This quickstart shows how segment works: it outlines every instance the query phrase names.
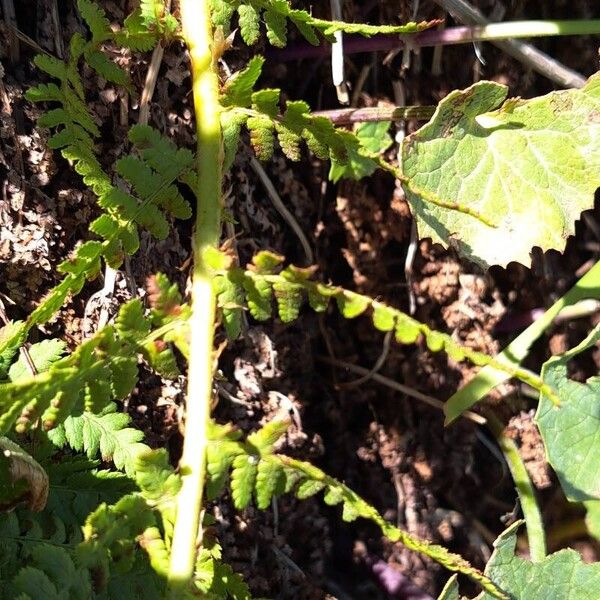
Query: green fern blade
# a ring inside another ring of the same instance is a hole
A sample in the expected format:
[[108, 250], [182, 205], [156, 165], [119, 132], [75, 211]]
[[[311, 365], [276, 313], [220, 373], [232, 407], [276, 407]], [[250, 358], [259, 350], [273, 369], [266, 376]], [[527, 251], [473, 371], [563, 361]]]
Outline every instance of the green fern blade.
[[301, 136], [284, 124], [276, 122], [275, 125], [278, 140], [282, 150], [286, 157], [295, 162], [299, 161], [301, 157], [300, 144], [302, 140]]
[[39, 54], [34, 57], [34, 63], [39, 69], [61, 81], [65, 81], [68, 79], [67, 68], [64, 62], [45, 54]]
[[100, 137], [100, 132], [96, 124], [92, 115], [89, 111], [87, 105], [82, 97], [81, 97], [68, 86], [63, 86], [63, 93], [65, 97], [64, 107], [70, 116], [72, 122], [79, 124], [95, 138]]
[[335, 296], [338, 307], [343, 316], [348, 319], [356, 318], [358, 316], [364, 313], [371, 304], [370, 299], [364, 296], [348, 291], [343, 291]]
[[258, 252], [257, 254], [253, 256], [251, 265], [249, 265], [250, 270], [249, 275], [251, 276], [255, 273], [263, 275], [273, 274], [276, 270], [285, 260], [283, 256], [270, 251], [263, 250]]
[[240, 510], [248, 506], [251, 500], [255, 485], [257, 471], [258, 457], [253, 455], [242, 454], [235, 457], [232, 464], [231, 483], [232, 496], [235, 507]]
[[150, 324], [144, 314], [144, 309], [142, 301], [138, 298], [134, 298], [123, 305], [120, 310], [115, 320], [115, 324], [116, 330], [120, 338], [125, 339], [129, 338], [136, 340], [148, 334], [150, 330]]
[[[65, 351], [66, 345], [62, 340], [56, 339], [47, 339], [33, 345], [29, 348], [28, 353], [30, 358], [38, 373], [44, 372], [48, 370], [52, 364], [61, 359]], [[24, 357], [20, 357], [18, 361], [11, 366], [8, 372], [9, 379], [13, 382], [24, 380], [31, 375], [30, 367], [28, 362]]]
[[298, 284], [283, 280], [279, 280], [273, 284], [273, 288], [278, 308], [278, 313], [283, 323], [290, 323], [298, 318], [300, 309], [303, 301], [303, 288]]
[[86, 275], [93, 278], [100, 270], [100, 259], [102, 252], [102, 243], [95, 241], [88, 241], [78, 247], [72, 258], [67, 259], [60, 264], [57, 269], [60, 272], [70, 274], [76, 276]]
[[261, 56], [253, 56], [244, 69], [235, 73], [232, 77], [228, 79], [223, 88], [221, 98], [221, 102], [224, 107], [250, 107], [252, 102], [252, 93], [255, 85], [261, 74], [265, 59]]
[[243, 448], [239, 443], [232, 441], [219, 440], [210, 442], [207, 449], [207, 471], [208, 475], [206, 484], [207, 498], [212, 501], [221, 493], [227, 480], [228, 474], [235, 457], [243, 453]]
[[272, 10], [264, 10], [263, 16], [266, 27], [268, 41], [275, 47], [285, 47], [287, 43], [287, 28], [286, 17], [280, 13]]
[[71, 116], [64, 108], [57, 108], [48, 111], [43, 114], [38, 120], [38, 124], [43, 127], [47, 127], [49, 128], [56, 127], [60, 125], [65, 125], [73, 123]]
[[104, 11], [96, 3], [91, 0], [77, 0], [78, 11], [86, 23], [92, 35], [92, 39], [93, 43], [97, 44], [112, 38], [112, 32], [109, 21], [106, 17]]
[[325, 484], [321, 481], [310, 479], [305, 479], [300, 482], [295, 491], [297, 498], [303, 500], [308, 498], [316, 494], [325, 488]]
[[249, 311], [253, 318], [260, 321], [268, 320], [272, 313], [272, 306], [273, 290], [270, 282], [264, 277], [257, 275], [257, 276], [244, 278], [242, 284], [245, 291]]
[[52, 439], [59, 440], [62, 435], [70, 447], [77, 451], [84, 452], [90, 458], [96, 458], [99, 454], [104, 461], [112, 460], [117, 469], [124, 470], [127, 475], [131, 477], [135, 474], [136, 458], [143, 452], [147, 452], [150, 448], [141, 442], [143, 435], [141, 431], [128, 427], [131, 419], [123, 413], [116, 413], [116, 404], [110, 403], [100, 414], [84, 413], [77, 417], [68, 417], [57, 433], [50, 432]]
[[311, 19], [310, 15], [306, 11], [292, 10], [290, 13], [290, 18], [303, 37], [312, 45], [317, 46], [320, 44], [320, 38], [317, 36], [313, 27], [310, 23]]
[[161, 175], [164, 181], [170, 182], [179, 179], [194, 166], [194, 154], [187, 149], [179, 148], [168, 138], [162, 135], [150, 126], [137, 124], [129, 130], [128, 137], [140, 152], [143, 158], [152, 169]]
[[260, 34], [259, 26], [260, 20], [260, 13], [255, 7], [250, 4], [243, 4], [237, 7], [239, 18], [240, 31], [243, 41], [250, 46], [257, 42]]
[[[140, 246], [140, 240], [134, 223], [122, 223], [109, 214], [102, 214], [90, 224], [90, 231], [103, 238], [109, 241], [109, 245], [118, 240], [122, 243], [122, 247], [123, 251], [130, 255], [135, 254], [138, 250]], [[111, 261], [111, 256], [120, 250], [119, 243], [112, 247], [105, 247], [103, 254], [108, 263], [114, 263], [115, 259]], [[116, 261], [119, 265], [122, 261], [122, 256]]]
[[103, 78], [108, 81], [112, 82], [125, 88], [131, 93], [133, 93], [133, 86], [128, 74], [120, 67], [108, 58], [105, 53], [97, 50], [90, 50], [84, 54], [86, 62]]
[[136, 356], [116, 356], [111, 361], [111, 387], [112, 393], [115, 399], [122, 400], [131, 394], [138, 380], [138, 364]]
[[216, 27], [222, 27], [226, 35], [230, 30], [230, 21], [237, 7], [235, 3], [225, 0], [210, 0], [211, 8], [211, 15], [213, 23]]
[[273, 497], [283, 494], [285, 490], [285, 476], [283, 467], [279, 461], [269, 456], [260, 459], [257, 469], [255, 492], [256, 502], [258, 508], [264, 510], [268, 508]]
[[281, 455], [276, 456], [287, 468], [298, 471], [304, 476], [304, 480], [297, 489], [296, 494], [300, 491], [300, 497], [306, 497], [322, 489], [326, 489], [330, 502], [337, 504], [343, 501], [343, 515], [346, 520], [353, 520], [360, 517], [370, 520], [379, 526], [383, 534], [390, 540], [395, 542], [399, 541], [408, 548], [429, 557], [452, 571], [464, 574], [497, 598], [508, 598], [489, 578], [473, 567], [459, 555], [451, 553], [443, 547], [415, 537], [389, 523], [371, 506], [349, 488], [311, 464]]
[[[138, 538], [139, 543], [148, 555], [153, 571], [162, 578], [166, 579], [169, 570], [170, 556], [169, 550], [158, 527], [147, 527], [144, 531]], [[146, 600], [146, 595], [143, 599]]]
[[153, 49], [158, 41], [158, 37], [155, 32], [149, 30], [142, 19], [141, 11], [137, 8], [125, 19], [122, 29], [115, 33], [115, 41], [118, 46], [128, 48], [134, 51], [147, 52]]
[[[65, 158], [76, 161], [83, 160], [87, 162], [92, 162], [96, 159], [92, 151], [93, 145], [93, 140], [87, 131], [83, 127], [73, 122], [68, 124], [62, 129], [55, 131], [48, 141], [49, 148], [54, 149], [61, 149], [73, 146], [70, 151], [73, 158]], [[99, 162], [97, 166], [94, 170], [101, 172]], [[82, 149], [79, 157], [77, 153], [80, 148]]]
[[234, 161], [239, 144], [241, 129], [243, 125], [247, 122], [248, 116], [244, 114], [233, 111], [222, 111], [220, 119], [223, 136], [224, 157], [223, 166], [224, 173], [229, 170]]
[[64, 96], [56, 84], [52, 83], [48, 84], [40, 84], [34, 87], [28, 89], [25, 93], [25, 97], [28, 101], [35, 102], [49, 101], [64, 102]]
[[393, 331], [396, 325], [396, 314], [394, 310], [387, 306], [377, 303], [373, 303], [373, 312], [372, 319], [374, 327], [380, 331], [386, 332]]
[[[161, 206], [174, 217], [184, 219], [190, 218], [192, 213], [190, 205], [182, 196], [174, 185], [157, 173], [151, 170], [145, 162], [133, 156], [127, 156], [116, 162], [117, 172], [125, 178], [133, 187], [143, 202], [151, 201]], [[177, 172], [175, 178], [181, 173]]]
[[257, 431], [251, 434], [247, 438], [247, 444], [256, 452], [262, 456], [267, 456], [272, 452], [273, 447], [286, 432], [290, 425], [290, 418], [286, 419], [275, 419], [267, 423]]
[[28, 566], [21, 569], [12, 580], [11, 585], [14, 591], [13, 597], [19, 600], [33, 600], [36, 598], [42, 597], [48, 600], [62, 600], [61, 595], [55, 586], [46, 574], [42, 571], [36, 568]]
[[89, 515], [83, 528], [85, 540], [78, 548], [78, 557], [82, 565], [93, 568], [103, 566], [106, 571], [113, 570], [118, 573], [126, 573], [132, 570], [137, 560], [137, 539], [147, 528], [156, 526], [156, 517], [142, 496], [132, 494], [123, 497], [113, 505], [101, 504], [98, 509]]
[[269, 117], [259, 116], [252, 116], [247, 119], [246, 123], [250, 133], [250, 138], [251, 144], [258, 158], [264, 161], [268, 160], [273, 156], [274, 148], [274, 125], [272, 121]]
[[230, 339], [237, 339], [241, 332], [242, 322], [242, 311], [244, 295], [239, 272], [231, 271], [225, 275], [216, 277], [215, 284], [218, 306], [222, 309], [223, 320], [227, 334]]
[[[69, 60], [67, 64], [67, 69], [69, 70], [72, 68], [75, 72], [76, 70], [77, 63], [82, 56], [85, 50], [88, 45], [87, 41], [81, 33], [77, 30], [72, 36], [69, 42]], [[71, 81], [71, 77], [69, 75], [69, 82], [78, 90], [78, 84]], [[81, 81], [79, 74], [77, 72], [77, 78]], [[84, 95], [82, 89], [81, 98]]]
[[102, 252], [102, 245], [98, 242], [87, 242], [78, 248], [73, 258], [63, 262], [58, 267], [58, 271], [67, 274], [64, 280], [52, 289], [50, 293], [44, 298], [38, 306], [29, 316], [26, 322], [26, 330], [30, 329], [34, 326], [47, 322], [63, 305], [69, 294], [75, 294], [79, 292], [88, 278], [92, 278], [100, 272], [101, 265], [100, 260]]
[[273, 120], [278, 116], [278, 106], [280, 98], [280, 90], [278, 89], [266, 88], [253, 92], [251, 96], [252, 108]]

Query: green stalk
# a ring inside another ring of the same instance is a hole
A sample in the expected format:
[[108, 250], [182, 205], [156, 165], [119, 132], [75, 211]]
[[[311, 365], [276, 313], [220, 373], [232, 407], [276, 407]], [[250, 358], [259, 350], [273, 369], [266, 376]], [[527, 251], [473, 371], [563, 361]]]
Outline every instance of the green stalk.
[[451, 28], [437, 31], [427, 35], [421, 34], [420, 38], [423, 38], [429, 42], [429, 37], [437, 41], [439, 45], [448, 45], [464, 43], [470, 41], [488, 41], [536, 37], [559, 36], [592, 35], [600, 33], [600, 19], [594, 20], [547, 20], [511, 21], [466, 27]]
[[182, 485], [177, 501], [177, 514], [174, 529], [168, 578], [172, 598], [180, 597], [179, 593], [190, 581], [193, 575], [198, 545], [201, 540], [201, 516], [206, 464], [207, 430], [212, 395], [213, 349], [216, 303], [213, 275], [208, 259], [210, 252], [218, 247], [221, 228], [222, 142], [220, 122], [219, 86], [212, 53], [212, 26], [210, 16], [210, 0], [180, 0], [180, 6], [183, 37], [190, 52], [197, 137], [197, 182], [195, 191], [198, 206], [193, 248], [192, 315], [190, 319], [190, 350], [185, 422], [185, 437], [180, 466]]
[[544, 527], [540, 510], [536, 498], [535, 492], [528, 473], [519, 453], [516, 445], [512, 439], [504, 435], [504, 426], [498, 418], [488, 409], [485, 414], [489, 428], [494, 435], [506, 460], [517, 490], [526, 525], [531, 562], [540, 562], [545, 558], [547, 553]]

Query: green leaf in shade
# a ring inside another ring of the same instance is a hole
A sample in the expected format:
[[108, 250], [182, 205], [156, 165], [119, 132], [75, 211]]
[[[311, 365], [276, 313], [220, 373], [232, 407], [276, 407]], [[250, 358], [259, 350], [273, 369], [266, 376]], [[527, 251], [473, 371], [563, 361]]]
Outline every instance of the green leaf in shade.
[[[518, 521], [501, 534], [494, 543], [495, 549], [484, 573], [510, 596], [511, 600], [597, 600], [600, 596], [600, 563], [584, 564], [579, 553], [571, 549], [564, 549], [548, 556], [544, 560], [534, 563], [515, 555], [518, 527], [523, 523]], [[494, 596], [483, 592], [476, 600], [493, 600]]]
[[600, 323], [580, 344], [563, 354], [550, 359], [542, 366], [542, 379], [556, 391], [561, 400], [561, 406], [556, 408], [545, 395], [541, 394], [535, 419], [543, 439], [550, 464], [556, 472], [567, 498], [572, 501], [595, 500], [600, 499], [600, 377], [592, 377], [584, 383], [579, 383], [568, 378], [567, 363], [580, 353], [596, 345], [600, 339]]
[[[583, 88], [556, 92], [529, 100], [511, 99], [506, 101], [507, 87], [493, 82], [479, 82], [464, 90], [453, 91], [439, 104], [431, 121], [405, 139], [403, 146], [403, 169], [410, 182], [405, 186], [407, 197], [417, 221], [420, 236], [455, 248], [460, 254], [485, 268], [496, 264], [504, 266], [513, 260], [530, 265], [530, 251], [535, 246], [547, 249], [564, 250], [567, 237], [574, 234], [574, 224], [582, 212], [593, 207], [595, 190], [600, 186], [600, 75], [593, 75]], [[452, 201], [477, 213], [496, 226], [492, 227], [471, 215], [441, 207], [424, 200], [420, 192], [432, 194], [444, 201]]]

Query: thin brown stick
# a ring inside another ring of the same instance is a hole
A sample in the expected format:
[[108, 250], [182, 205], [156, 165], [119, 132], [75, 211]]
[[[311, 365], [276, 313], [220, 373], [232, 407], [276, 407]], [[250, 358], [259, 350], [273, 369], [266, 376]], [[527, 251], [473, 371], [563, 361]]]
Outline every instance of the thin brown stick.
[[342, 389], [349, 389], [360, 386], [370, 380], [382, 367], [387, 359], [393, 334], [393, 331], [389, 331], [385, 334], [382, 350], [373, 367], [366, 373], [357, 379], [349, 382], [337, 384], [337, 388]]
[[[422, 393], [417, 390], [386, 377], [376, 373], [370, 377], [375, 381], [394, 390], [416, 399], [428, 405], [440, 410], [444, 409], [444, 403], [438, 399]], [[369, 370], [364, 368], [341, 360], [323, 356], [317, 356], [316, 359], [321, 362], [341, 368], [362, 375], [368, 374]], [[484, 417], [472, 411], [465, 411], [460, 415], [480, 425], [484, 425], [488, 422]]]
[[355, 123], [365, 122], [386, 121], [397, 121], [407, 119], [427, 120], [431, 118], [435, 110], [435, 106], [398, 106], [393, 108], [383, 107], [372, 107], [358, 108], [338, 109], [319, 111], [314, 112], [313, 115], [327, 117], [335, 126], [351, 125]]

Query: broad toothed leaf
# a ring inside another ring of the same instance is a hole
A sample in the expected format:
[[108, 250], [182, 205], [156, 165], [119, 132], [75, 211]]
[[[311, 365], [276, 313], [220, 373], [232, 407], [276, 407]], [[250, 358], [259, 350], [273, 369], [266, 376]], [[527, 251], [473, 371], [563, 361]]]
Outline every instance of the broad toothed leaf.
[[[533, 246], [563, 251], [568, 236], [574, 233], [574, 225], [582, 211], [593, 207], [594, 193], [600, 184], [600, 75], [593, 75], [583, 88], [556, 92], [530, 100], [512, 99], [506, 101], [507, 87], [493, 82], [480, 82], [463, 91], [452, 91], [439, 105], [431, 121], [405, 139], [403, 146], [403, 170], [410, 181], [405, 186], [407, 198], [416, 217], [420, 236], [456, 248], [460, 254], [486, 268], [495, 264], [506, 266], [511, 260], [530, 265], [530, 252]], [[495, 226], [488, 225], [472, 215], [438, 206], [423, 199], [419, 191], [435, 194], [439, 198], [473, 210]]]
[[540, 430], [549, 460], [560, 481], [563, 490], [570, 501], [600, 500], [600, 405], [598, 401], [600, 394], [600, 377], [595, 376], [582, 383], [569, 379], [567, 369], [568, 361], [587, 349], [596, 345], [600, 339], [600, 324], [579, 345], [562, 355], [553, 357], [543, 365], [542, 374], [544, 381], [556, 391], [561, 401], [561, 405], [558, 409], [549, 398], [541, 394], [535, 419]]

